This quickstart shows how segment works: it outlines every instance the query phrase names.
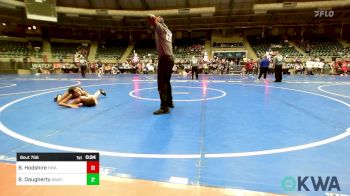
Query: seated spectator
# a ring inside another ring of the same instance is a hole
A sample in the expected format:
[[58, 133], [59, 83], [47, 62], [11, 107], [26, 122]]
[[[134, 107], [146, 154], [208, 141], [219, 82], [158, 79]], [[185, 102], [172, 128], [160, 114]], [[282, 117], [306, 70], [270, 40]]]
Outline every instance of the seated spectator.
[[294, 69], [295, 67], [295, 73], [298, 74], [298, 73], [303, 74], [304, 67], [303, 67], [302, 63], [295, 63]]
[[155, 68], [154, 67], [151, 63], [148, 62], [146, 65], [148, 73], [154, 73], [155, 72]]
[[245, 65], [246, 70], [247, 74], [252, 74], [253, 68], [253, 60], [252, 59], [248, 59]]
[[347, 76], [347, 72], [348, 68], [347, 66], [347, 62], [343, 61], [341, 67], [341, 72], [342, 70], [341, 75], [342, 76]]
[[96, 71], [96, 63], [91, 63], [90, 66], [91, 73], [95, 73]]
[[243, 66], [242, 66], [240, 75], [243, 76], [245, 76], [247, 72], [246, 68]]
[[104, 72], [105, 74], [109, 73], [112, 74], [111, 69], [112, 71], [112, 68], [110, 64], [106, 64], [104, 68]]

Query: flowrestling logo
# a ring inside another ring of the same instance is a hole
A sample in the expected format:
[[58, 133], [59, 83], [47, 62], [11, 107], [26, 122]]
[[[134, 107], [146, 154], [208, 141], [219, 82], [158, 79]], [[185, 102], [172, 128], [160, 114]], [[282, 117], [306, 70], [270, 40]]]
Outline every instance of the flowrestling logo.
[[282, 179], [281, 184], [281, 185], [284, 190], [289, 192], [294, 191], [341, 191], [341, 189], [338, 180], [336, 176], [329, 176], [325, 177], [317, 176], [318, 177], [312, 176], [301, 176], [295, 177], [291, 176], [287, 176]]
[[324, 17], [327, 18], [331, 18], [334, 16], [335, 12], [332, 10], [317, 10], [313, 12], [315, 13], [314, 17], [316, 18], [320, 18]]

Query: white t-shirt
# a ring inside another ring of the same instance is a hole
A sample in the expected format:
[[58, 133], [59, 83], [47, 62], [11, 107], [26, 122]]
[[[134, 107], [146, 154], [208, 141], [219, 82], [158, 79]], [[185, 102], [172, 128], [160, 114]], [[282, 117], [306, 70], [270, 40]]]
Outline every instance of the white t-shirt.
[[152, 71], [153, 72], [154, 71], [154, 67], [151, 65], [152, 64], [148, 62], [145, 66], [146, 67], [148, 71]]
[[318, 64], [318, 68], [323, 69], [324, 67], [324, 62], [319, 62]]
[[306, 68], [310, 68], [308, 69], [313, 68], [313, 62], [311, 61], [307, 61], [306, 64]]
[[85, 64], [86, 63], [86, 59], [84, 57], [80, 57], [79, 61], [81, 65], [82, 64]]
[[79, 55], [80, 56], [77, 52], [75, 55], [74, 53], [74, 62], [77, 63], [80, 61]]

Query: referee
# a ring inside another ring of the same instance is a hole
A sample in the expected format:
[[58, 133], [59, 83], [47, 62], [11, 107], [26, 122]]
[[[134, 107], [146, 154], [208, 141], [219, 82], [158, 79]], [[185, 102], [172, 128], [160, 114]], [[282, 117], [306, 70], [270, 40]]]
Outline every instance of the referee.
[[164, 22], [164, 18], [150, 14], [148, 17], [148, 22], [155, 31], [155, 39], [158, 56], [158, 67], [157, 71], [158, 89], [161, 101], [160, 109], [153, 112], [154, 115], [165, 114], [170, 112], [169, 107], [174, 108], [172, 97], [172, 91], [170, 82], [172, 71], [174, 64], [172, 45], [172, 32], [168, 28]]
[[198, 80], [198, 61], [196, 57], [194, 55], [191, 60], [192, 72], [192, 80], [194, 79], [194, 75], [195, 75], [197, 80]]
[[84, 56], [85, 55], [80, 54], [79, 57], [79, 61], [81, 72], [82, 77], [84, 78], [87, 76], [85, 76], [87, 68], [87, 62]]
[[283, 72], [282, 74], [283, 57], [277, 50], [276, 53], [276, 54], [274, 58], [273, 57], [273, 62], [275, 70], [275, 81], [273, 82], [282, 82], [282, 76]]

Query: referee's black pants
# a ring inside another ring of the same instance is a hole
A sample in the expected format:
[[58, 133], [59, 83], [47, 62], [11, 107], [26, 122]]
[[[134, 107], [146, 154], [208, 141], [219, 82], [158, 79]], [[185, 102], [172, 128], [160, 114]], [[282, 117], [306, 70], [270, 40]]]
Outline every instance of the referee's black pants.
[[163, 109], [167, 109], [173, 103], [172, 96], [172, 90], [170, 82], [172, 71], [172, 69], [174, 65], [174, 60], [172, 56], [160, 56], [158, 66], [157, 73], [158, 87], [158, 91], [160, 96], [161, 102], [160, 108]]
[[198, 79], [198, 66], [192, 66], [192, 81], [194, 77], [194, 73], [195, 74], [197, 81]]
[[281, 82], [282, 80], [282, 65], [275, 65], [275, 82]]
[[87, 68], [87, 66], [83, 65], [81, 65], [80, 69], [81, 67], [81, 74], [83, 78], [87, 77], [85, 76]]

